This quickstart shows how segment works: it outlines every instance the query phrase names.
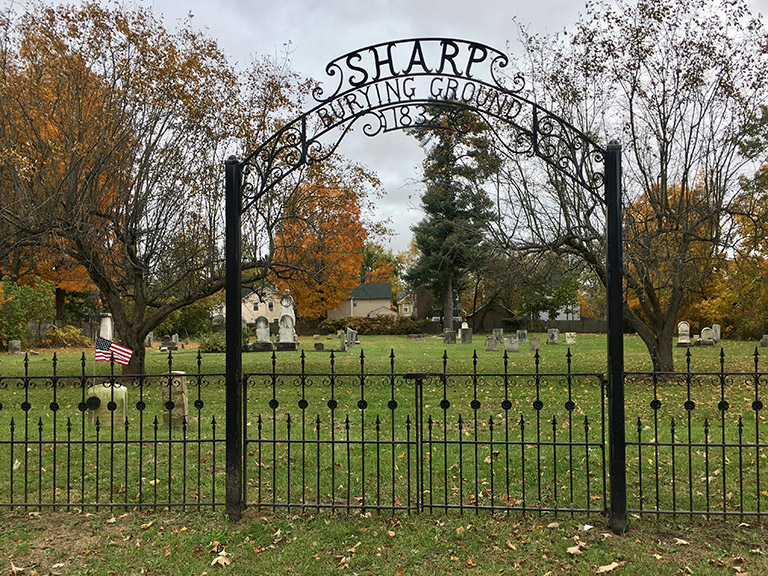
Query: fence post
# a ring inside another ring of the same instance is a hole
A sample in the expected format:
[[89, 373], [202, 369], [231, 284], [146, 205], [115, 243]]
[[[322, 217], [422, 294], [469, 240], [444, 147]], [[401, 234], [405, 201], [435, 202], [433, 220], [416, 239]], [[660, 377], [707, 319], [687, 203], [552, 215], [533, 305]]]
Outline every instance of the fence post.
[[242, 374], [241, 245], [241, 203], [242, 167], [238, 159], [231, 155], [225, 163], [226, 177], [225, 202], [226, 320], [226, 504], [226, 512], [233, 521], [241, 519], [243, 504], [242, 463], [243, 430], [242, 417]]
[[607, 280], [608, 318], [607, 341], [609, 413], [610, 494], [610, 524], [615, 533], [625, 532], [627, 520], [625, 427], [623, 337], [623, 285], [621, 187], [621, 145], [614, 139], [608, 144], [605, 161], [605, 191], [607, 207]]

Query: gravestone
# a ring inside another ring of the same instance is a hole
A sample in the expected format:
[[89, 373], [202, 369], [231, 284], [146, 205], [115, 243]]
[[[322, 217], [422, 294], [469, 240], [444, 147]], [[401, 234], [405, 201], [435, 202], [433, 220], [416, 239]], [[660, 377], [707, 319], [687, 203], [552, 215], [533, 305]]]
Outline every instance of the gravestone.
[[340, 330], [336, 333], [340, 340], [340, 351], [345, 352], [347, 351], [347, 348], [346, 333], [344, 330]]
[[527, 341], [527, 330], [517, 330], [517, 339], [519, 343], [526, 343]]
[[358, 339], [358, 332], [355, 330], [348, 327], [346, 335], [347, 335], [347, 345], [350, 347], [360, 343]]
[[467, 325], [465, 328], [463, 324], [460, 333], [460, 338], [461, 344], [472, 344], [472, 329]]
[[324, 343], [320, 342], [316, 342], [315, 341], [314, 346], [315, 351], [324, 351]]
[[270, 331], [269, 320], [263, 316], [256, 317], [255, 327], [256, 342], [251, 344], [251, 350], [256, 352], [263, 351], [272, 351], [273, 347], [270, 337]]
[[546, 344], [551, 345], [560, 345], [560, 338], [559, 329], [550, 328], [552, 329], [548, 329], [548, 334]]
[[566, 339], [566, 343], [569, 347], [576, 344], [576, 333], [574, 332], [566, 332], [565, 335]]
[[298, 338], [295, 329], [296, 318], [294, 308], [294, 302], [289, 290], [286, 289], [280, 300], [280, 314], [278, 322], [278, 333], [276, 346], [278, 350], [298, 350]]
[[714, 340], [713, 331], [711, 327], [706, 327], [702, 329], [700, 336], [700, 345], [705, 346], [710, 346], [714, 345]]
[[444, 344], [456, 344], [457, 339], [456, 336], [456, 331], [454, 330], [446, 330], [444, 334]]
[[759, 346], [762, 347], [768, 347], [768, 334], [765, 334], [760, 341]]
[[91, 425], [95, 426], [97, 418], [101, 427], [111, 427], [113, 423], [117, 427], [124, 427], [126, 416], [127, 388], [117, 383], [111, 385], [108, 381], [90, 386], [87, 390], [88, 397], [85, 404], [88, 408], [88, 418]]
[[104, 339], [112, 341], [114, 332], [113, 324], [113, 320], [111, 314], [107, 313], [101, 316], [99, 331], [99, 336]]
[[149, 332], [146, 336], [144, 342], [144, 347], [147, 348], [153, 348], [154, 342], [154, 336], [153, 332]]
[[531, 351], [535, 351], [540, 349], [540, 341], [539, 337], [530, 337], [532, 338], [528, 339], [529, 343], [529, 350]]
[[497, 351], [497, 341], [495, 337], [493, 336], [488, 336], [485, 341], [485, 351]]
[[8, 353], [12, 355], [16, 355], [21, 354], [21, 340], [10, 340], [8, 343]]
[[721, 339], [721, 325], [717, 324], [713, 324], [712, 327], [713, 335], [713, 339], [715, 343], [719, 343]]
[[496, 341], [498, 343], [502, 343], [504, 338], [503, 328], [494, 328], [493, 331], [493, 337]]
[[178, 350], [178, 342], [174, 342], [171, 336], [166, 335], [162, 337], [160, 347], [160, 351], [173, 351]]
[[298, 346], [296, 338], [295, 325], [295, 321], [293, 317], [288, 315], [283, 315], [278, 322], [278, 338], [276, 346], [277, 350], [284, 351], [297, 350]]
[[685, 321], [681, 321], [678, 325], [678, 336], [677, 347], [688, 347], [691, 345], [690, 334], [690, 324]]
[[509, 353], [519, 353], [519, 340], [515, 337], [504, 337], [504, 343], [505, 351]]
[[177, 333], [174, 333], [171, 337], [171, 342], [173, 342], [175, 346], [175, 349], [178, 349], [179, 345], [179, 337]]
[[182, 428], [185, 421], [188, 423], [189, 412], [188, 408], [188, 389], [186, 377], [186, 373], [182, 371], [172, 371], [169, 378], [162, 384], [163, 398], [163, 424], [165, 428], [171, 427], [177, 429]]

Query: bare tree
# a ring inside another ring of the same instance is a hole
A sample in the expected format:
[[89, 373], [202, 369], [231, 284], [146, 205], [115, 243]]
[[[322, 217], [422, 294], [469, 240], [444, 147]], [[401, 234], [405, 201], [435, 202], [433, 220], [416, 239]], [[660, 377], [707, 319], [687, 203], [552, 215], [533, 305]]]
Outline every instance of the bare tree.
[[[750, 158], [740, 148], [765, 101], [768, 66], [764, 47], [765, 35], [761, 21], [752, 17], [743, 1], [696, 0], [682, 4], [673, 0], [639, 0], [636, 4], [623, 1], [590, 3], [574, 34], [542, 38], [522, 32], [527, 58], [520, 63], [530, 81], [527, 95], [601, 142], [620, 137], [623, 146], [625, 318], [658, 360], [657, 367], [665, 371], [673, 368], [672, 345], [679, 310], [689, 291], [732, 241], [725, 228], [730, 203], [737, 191], [738, 175]], [[500, 221], [513, 223], [514, 234], [500, 233], [501, 242], [509, 249], [577, 254], [602, 280], [606, 281], [604, 207], [592, 194], [562, 176], [557, 170], [534, 168], [529, 162], [511, 158], [502, 172], [503, 190], [498, 201]]]

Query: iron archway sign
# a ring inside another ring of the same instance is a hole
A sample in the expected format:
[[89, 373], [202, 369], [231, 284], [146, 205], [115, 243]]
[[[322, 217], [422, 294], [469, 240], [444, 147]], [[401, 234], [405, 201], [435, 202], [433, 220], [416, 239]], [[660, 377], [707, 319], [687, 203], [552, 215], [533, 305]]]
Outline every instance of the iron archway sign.
[[610, 436], [610, 510], [613, 529], [622, 532], [626, 525], [626, 497], [622, 321], [621, 182], [621, 147], [616, 141], [604, 148], [563, 119], [522, 96], [525, 85], [522, 76], [509, 74], [507, 54], [481, 43], [447, 38], [419, 38], [386, 42], [362, 48], [336, 58], [326, 66], [327, 86], [318, 86], [312, 93], [316, 105], [284, 126], [244, 158], [230, 157], [226, 163], [226, 433], [227, 513], [234, 519], [241, 517], [244, 500], [242, 480], [243, 444], [242, 332], [241, 319], [241, 215], [300, 167], [328, 159], [356, 124], [366, 136], [431, 125], [426, 110], [427, 105], [451, 109], [464, 108], [484, 119], [499, 141], [512, 154], [536, 156], [587, 190], [596, 202], [605, 204], [607, 217], [608, 377]]

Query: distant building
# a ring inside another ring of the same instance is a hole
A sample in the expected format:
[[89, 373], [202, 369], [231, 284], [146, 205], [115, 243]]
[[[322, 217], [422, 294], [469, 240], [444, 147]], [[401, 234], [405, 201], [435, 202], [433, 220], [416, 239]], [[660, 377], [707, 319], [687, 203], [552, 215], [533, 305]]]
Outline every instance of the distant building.
[[412, 293], [408, 292], [400, 292], [397, 296], [397, 312], [400, 316], [417, 318], [418, 314], [417, 310], [416, 299]]
[[347, 295], [345, 300], [334, 309], [327, 312], [327, 317], [331, 319], [351, 317], [368, 317], [398, 314], [391, 308], [392, 290], [390, 283], [366, 283], [358, 286]]
[[258, 317], [265, 316], [271, 324], [279, 320], [280, 308], [280, 299], [282, 296], [275, 287], [267, 286], [262, 289], [260, 294], [248, 286], [243, 288], [242, 315], [247, 325], [253, 325]]

